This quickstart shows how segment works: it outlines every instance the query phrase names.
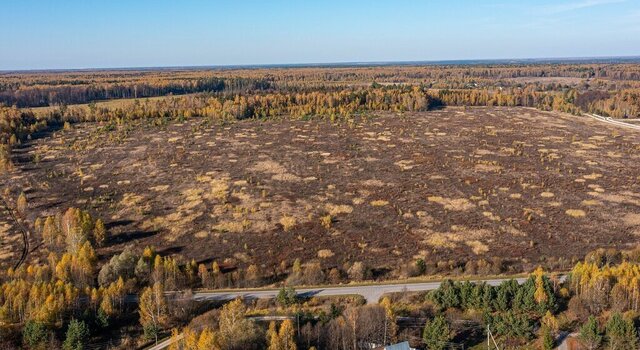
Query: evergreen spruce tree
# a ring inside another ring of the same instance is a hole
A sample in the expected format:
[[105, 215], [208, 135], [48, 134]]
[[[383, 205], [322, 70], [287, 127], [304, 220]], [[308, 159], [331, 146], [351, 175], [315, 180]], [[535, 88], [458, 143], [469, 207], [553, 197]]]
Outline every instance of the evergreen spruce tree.
[[598, 348], [602, 342], [602, 337], [598, 328], [598, 324], [596, 318], [593, 316], [589, 316], [587, 322], [581, 327], [579, 336], [580, 340], [585, 347], [590, 350], [593, 350]]
[[606, 335], [607, 345], [609, 349], [630, 350], [637, 348], [637, 334], [632, 321], [624, 319], [621, 314], [617, 313], [611, 317], [606, 326]]
[[89, 337], [90, 333], [88, 328], [84, 321], [79, 321], [75, 319], [72, 319], [68, 327], [65, 340], [63, 344], [63, 350], [81, 350], [85, 349], [85, 346]]
[[555, 340], [553, 336], [552, 332], [549, 328], [545, 327], [542, 327], [541, 331], [542, 335], [542, 349], [545, 350], [551, 350], [555, 348]]
[[423, 333], [423, 339], [428, 349], [437, 350], [441, 350], [446, 349], [451, 338], [451, 334], [448, 323], [442, 315], [438, 315], [434, 319], [427, 321]]
[[34, 321], [28, 321], [25, 325], [23, 331], [23, 343], [30, 349], [44, 349], [46, 345], [48, 338], [48, 333], [46, 327], [43, 323]]

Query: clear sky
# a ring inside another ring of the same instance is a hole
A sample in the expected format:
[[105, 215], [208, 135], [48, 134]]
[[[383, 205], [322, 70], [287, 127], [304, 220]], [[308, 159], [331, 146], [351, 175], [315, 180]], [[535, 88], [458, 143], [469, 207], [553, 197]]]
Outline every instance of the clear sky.
[[177, 66], [200, 65], [269, 64], [464, 59], [623, 56], [640, 55], [640, 0], [317, 0], [16, 0], [0, 0], [0, 70], [23, 69]]

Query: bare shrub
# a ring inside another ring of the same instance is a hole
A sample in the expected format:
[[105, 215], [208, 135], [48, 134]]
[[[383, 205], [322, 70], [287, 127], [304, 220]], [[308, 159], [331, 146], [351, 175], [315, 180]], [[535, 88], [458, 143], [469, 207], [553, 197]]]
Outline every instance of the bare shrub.
[[349, 269], [347, 273], [348, 273], [349, 278], [353, 281], [362, 281], [370, 278], [370, 272], [366, 266], [363, 262], [358, 261], [358, 262], [353, 263], [353, 264]]

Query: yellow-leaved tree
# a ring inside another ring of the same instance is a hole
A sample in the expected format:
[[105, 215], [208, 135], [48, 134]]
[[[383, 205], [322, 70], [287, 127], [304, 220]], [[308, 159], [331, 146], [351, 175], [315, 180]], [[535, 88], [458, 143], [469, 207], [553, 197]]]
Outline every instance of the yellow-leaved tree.
[[144, 289], [140, 297], [139, 304], [139, 310], [140, 322], [144, 329], [145, 335], [150, 338], [154, 338], [157, 344], [158, 334], [165, 324], [168, 314], [166, 299], [164, 293], [164, 289], [161, 283], [157, 282], [152, 287], [148, 287]]
[[280, 349], [285, 350], [298, 350], [295, 341], [295, 335], [293, 323], [291, 320], [287, 319], [281, 324], [279, 332], [279, 341], [281, 345]]

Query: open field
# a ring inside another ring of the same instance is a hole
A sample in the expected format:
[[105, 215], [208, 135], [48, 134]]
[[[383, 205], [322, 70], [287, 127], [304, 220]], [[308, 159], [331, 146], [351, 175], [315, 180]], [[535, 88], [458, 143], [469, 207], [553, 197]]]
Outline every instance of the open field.
[[[538, 264], [558, 264], [556, 259], [580, 257], [594, 248], [635, 246], [640, 236], [640, 134], [579, 117], [520, 108], [449, 108], [442, 110], [362, 118], [350, 123], [336, 124], [321, 120], [298, 120], [244, 121], [223, 125], [196, 118], [164, 127], [148, 126], [128, 130], [124, 127], [109, 131], [89, 122], [33, 141], [13, 151], [17, 170], [2, 177], [11, 189], [27, 188], [30, 221], [75, 206], [103, 215], [113, 237], [98, 253], [107, 257], [133, 242], [138, 246], [153, 245], [166, 254], [178, 254], [197, 261], [225, 261], [230, 265], [258, 264], [268, 271], [286, 260], [318, 261], [326, 268], [360, 260], [384, 273], [421, 257], [430, 263], [453, 260], [458, 266], [468, 260], [505, 258], [515, 271]], [[5, 265], [19, 256], [21, 242], [4, 213], [0, 225], [3, 244], [0, 257]]]

